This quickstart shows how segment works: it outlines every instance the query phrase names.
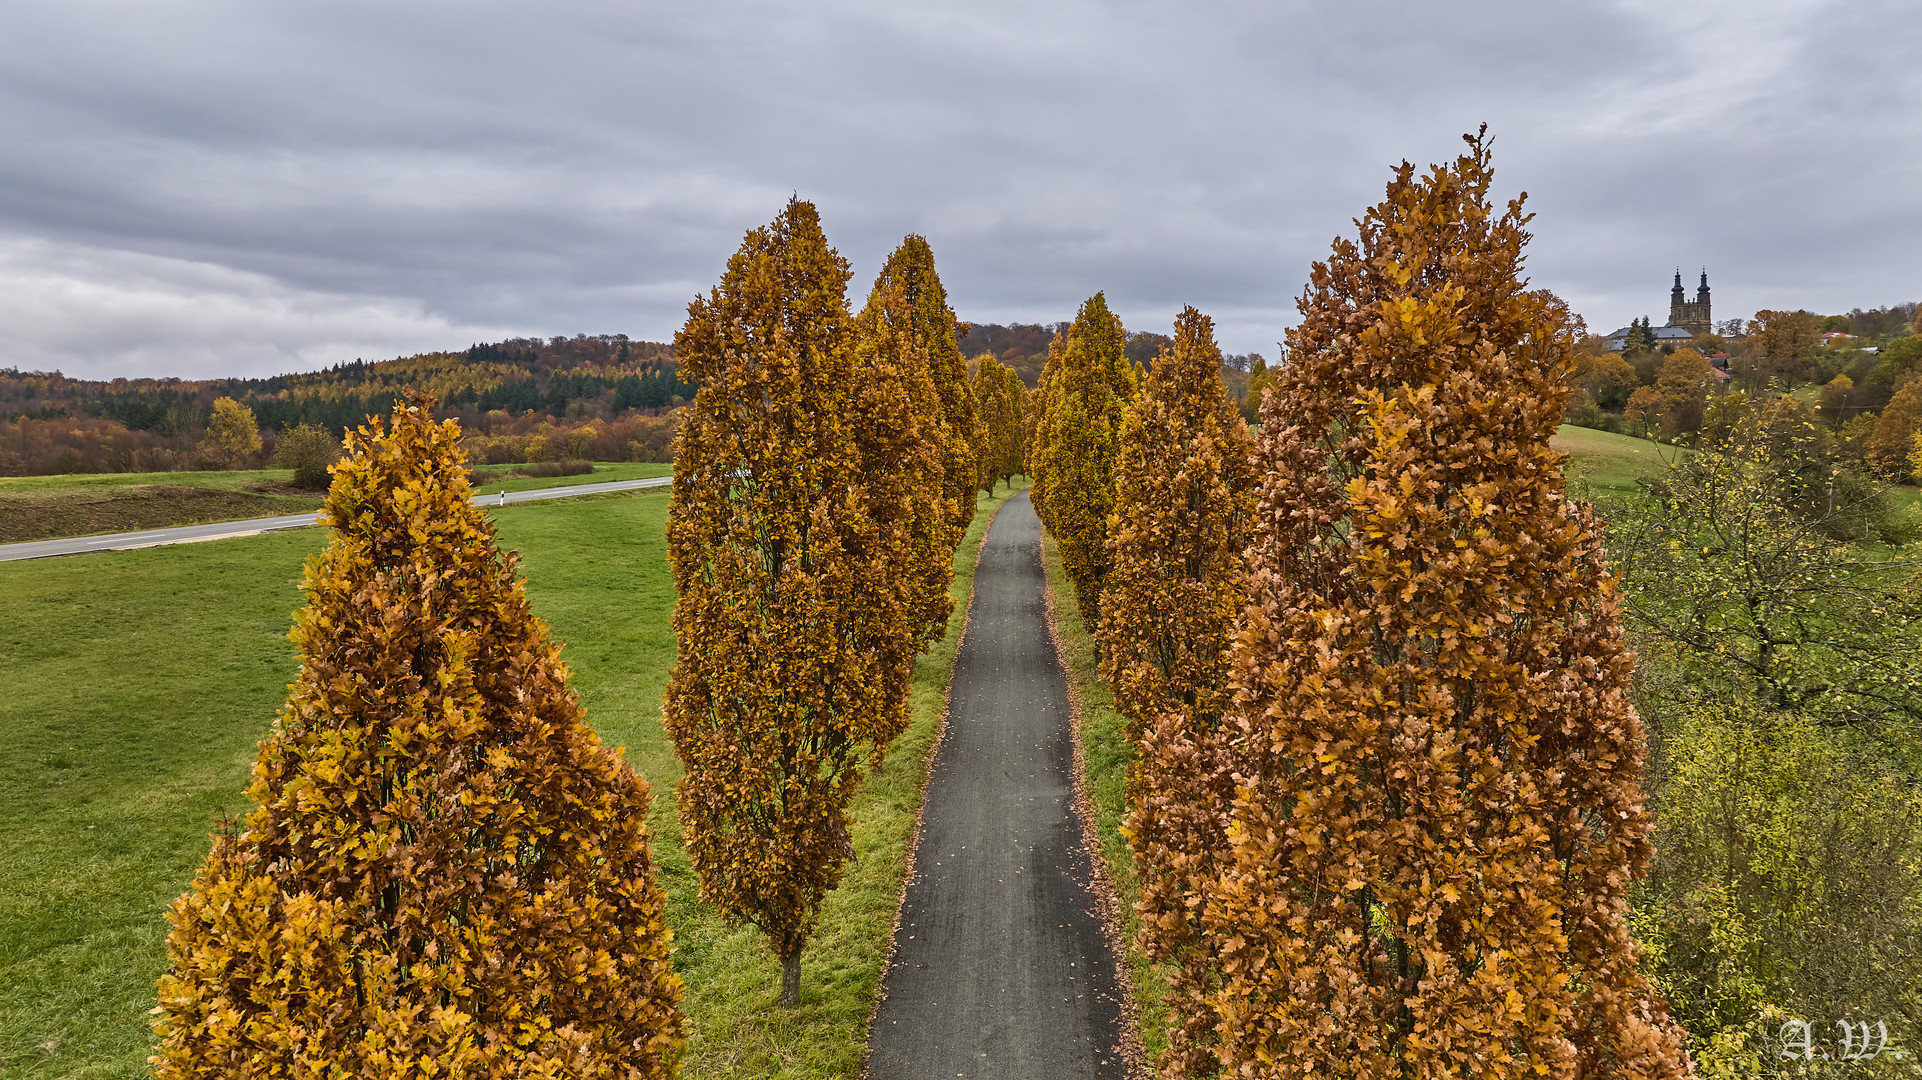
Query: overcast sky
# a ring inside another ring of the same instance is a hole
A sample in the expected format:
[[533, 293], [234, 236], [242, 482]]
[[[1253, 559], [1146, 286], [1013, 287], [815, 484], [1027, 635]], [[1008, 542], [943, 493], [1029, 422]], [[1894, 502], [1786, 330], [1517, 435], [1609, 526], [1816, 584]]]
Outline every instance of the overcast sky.
[[1922, 19], [1904, 2], [1365, 3], [579, 3], [8, 0], [0, 25], [0, 365], [85, 376], [269, 374], [531, 334], [617, 333], [670, 341], [692, 296], [713, 284], [744, 231], [772, 219], [792, 191], [819, 204], [830, 240], [853, 261], [857, 304], [889, 249], [908, 231], [928, 236], [955, 309], [967, 320], [1056, 321], [1101, 289], [1132, 329], [1165, 330], [1183, 303], [1213, 314], [1225, 349], [1273, 354], [1312, 261], [1380, 194], [1394, 162], [1452, 158], [1462, 132], [1490, 123], [1499, 193], [1530, 192], [1533, 280], [1562, 294], [1601, 332], [1645, 314], [1663, 322], [1671, 273], [1708, 267], [1718, 320], [1776, 306], [1831, 312], [1922, 299]]

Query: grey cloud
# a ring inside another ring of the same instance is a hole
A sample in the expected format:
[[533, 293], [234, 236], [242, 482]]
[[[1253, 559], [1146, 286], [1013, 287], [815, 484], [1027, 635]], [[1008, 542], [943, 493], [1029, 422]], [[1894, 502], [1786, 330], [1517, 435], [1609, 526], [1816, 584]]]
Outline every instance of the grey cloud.
[[[1503, 194], [1528, 188], [1537, 217], [1531, 270], [1603, 330], [1659, 308], [1672, 266], [1708, 264], [1721, 315], [1786, 304], [1829, 310], [1922, 297], [1916, 265], [1922, 27], [1893, 4], [1162, 4], [816, 5], [146, 4], [103, 2], [9, 4], [0, 25], [0, 221], [10, 278], [93, 298], [57, 308], [87, 332], [42, 317], [11, 325], [9, 363], [142, 375], [222, 363], [293, 364], [355, 348], [375, 356], [464, 343], [492, 331], [670, 336], [746, 230], [771, 218], [791, 190], [820, 204], [831, 239], [855, 262], [857, 295], [903, 232], [927, 234], [964, 318], [1060, 319], [1102, 288], [1133, 327], [1161, 330], [1183, 302], [1216, 314], [1226, 348], [1271, 352], [1312, 260], [1379, 194], [1393, 163], [1452, 157], [1459, 133], [1490, 122]], [[130, 265], [168, 279], [166, 306], [125, 285]], [[238, 351], [230, 339], [255, 309], [266, 331]]]

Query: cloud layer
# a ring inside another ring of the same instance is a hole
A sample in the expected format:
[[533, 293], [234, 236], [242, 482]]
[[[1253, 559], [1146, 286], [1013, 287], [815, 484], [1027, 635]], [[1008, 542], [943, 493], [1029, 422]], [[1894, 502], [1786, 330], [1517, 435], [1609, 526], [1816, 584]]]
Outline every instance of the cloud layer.
[[1379, 193], [1393, 162], [1453, 156], [1460, 133], [1490, 122], [1503, 192], [1528, 189], [1537, 216], [1531, 270], [1603, 330], [1662, 309], [1670, 270], [1708, 265], [1721, 317], [1776, 305], [1833, 311], [1921, 298], [1922, 24], [1895, 3], [1346, 4], [787, 4], [169, 3], [65, 1], [8, 4], [0, 26], [0, 284], [7, 364], [97, 375], [252, 373], [444, 347], [507, 333], [619, 332], [665, 340], [738, 242], [795, 191], [820, 204], [830, 237], [855, 263], [857, 295], [904, 232], [928, 235], [962, 316], [995, 321], [1060, 319], [1101, 288], [1133, 327], [1162, 329], [1185, 302], [1217, 315], [1226, 348], [1272, 352], [1312, 259]]

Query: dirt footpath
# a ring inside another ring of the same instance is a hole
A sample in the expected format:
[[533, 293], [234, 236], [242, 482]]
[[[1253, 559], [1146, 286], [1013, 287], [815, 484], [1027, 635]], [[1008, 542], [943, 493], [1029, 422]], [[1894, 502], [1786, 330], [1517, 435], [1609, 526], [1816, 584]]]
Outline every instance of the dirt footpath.
[[1118, 1048], [1121, 1002], [1113, 961], [1088, 885], [1091, 867], [1073, 805], [1073, 749], [1065, 682], [1046, 623], [1039, 525], [1025, 493], [1006, 503], [991, 528], [976, 570], [972, 611], [954, 669], [948, 727], [933, 761], [914, 866], [870, 1044], [871, 1080], [1124, 1078], [1128, 1072]]

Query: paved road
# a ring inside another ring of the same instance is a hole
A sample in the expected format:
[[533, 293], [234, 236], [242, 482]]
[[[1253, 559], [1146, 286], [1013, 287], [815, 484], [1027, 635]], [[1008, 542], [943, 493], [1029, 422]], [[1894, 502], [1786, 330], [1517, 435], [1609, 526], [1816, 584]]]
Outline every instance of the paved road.
[[869, 1069], [873, 1080], [986, 1077], [1020, 1080], [1126, 1077], [1119, 1049], [1120, 999], [1113, 960], [1087, 886], [1091, 865], [1073, 803], [1071, 730], [1064, 678], [1045, 622], [1039, 524], [1024, 493], [1006, 504], [993, 524], [976, 570], [972, 611], [953, 675], [948, 730], [935, 754], [911, 881], [871, 1038]]
[[[110, 550], [121, 550], [255, 535], [264, 532], [315, 525], [317, 513], [298, 514], [143, 531], [0, 545], [0, 562]], [[666, 486], [672, 483], [671, 476], [575, 485], [505, 493], [505, 504], [511, 504], [593, 494]], [[503, 498], [498, 494], [473, 496], [472, 503], [482, 506], [499, 506]]]

